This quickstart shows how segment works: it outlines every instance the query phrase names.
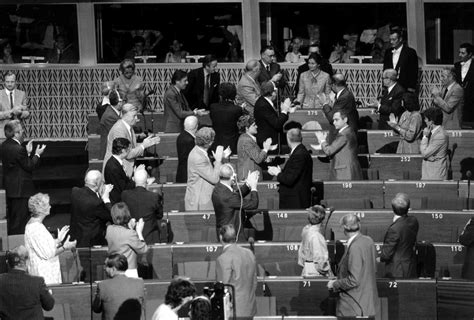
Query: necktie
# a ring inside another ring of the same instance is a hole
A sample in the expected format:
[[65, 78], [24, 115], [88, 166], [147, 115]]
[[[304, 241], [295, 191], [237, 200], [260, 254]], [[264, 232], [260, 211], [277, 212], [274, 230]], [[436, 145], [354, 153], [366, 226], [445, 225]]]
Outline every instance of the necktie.
[[13, 97], [13, 92], [10, 92], [10, 106], [12, 110], [14, 108]]
[[209, 84], [210, 74], [207, 74], [205, 78], [205, 82], [203, 96], [203, 101], [206, 106], [210, 105], [209, 104]]
[[134, 139], [134, 132], [132, 127], [130, 127], [130, 134], [131, 140], [130, 138], [131, 144], [133, 147], [135, 142]]
[[443, 93], [442, 98], [444, 100], [447, 94], [448, 90], [449, 89], [445, 88]]
[[267, 72], [270, 73], [270, 67], [268, 64], [266, 67]]

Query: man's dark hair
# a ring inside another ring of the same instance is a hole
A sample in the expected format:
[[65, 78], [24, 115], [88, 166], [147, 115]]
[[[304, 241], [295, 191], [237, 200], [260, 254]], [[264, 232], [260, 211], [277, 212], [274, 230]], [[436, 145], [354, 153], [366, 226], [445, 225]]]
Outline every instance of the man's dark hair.
[[341, 74], [339, 73], [337, 73], [333, 75], [332, 78], [334, 84], [339, 87], [345, 87], [347, 85], [345, 77]]
[[423, 113], [423, 116], [429, 120], [434, 121], [432, 122], [436, 125], [441, 125], [443, 120], [443, 114], [441, 110], [440, 109], [431, 107], [431, 108], [426, 109]]
[[301, 143], [302, 141], [302, 135], [301, 130], [297, 128], [292, 128], [294, 129], [290, 129], [287, 133], [287, 136], [288, 142], [297, 143]]
[[219, 95], [223, 101], [230, 100], [234, 100], [236, 96], [237, 90], [236, 92], [236, 88], [234, 84], [229, 82], [223, 82], [225, 83], [221, 83], [219, 87]]
[[16, 77], [15, 73], [11, 72], [13, 71], [7, 71], [4, 75], [4, 79], [9, 76], [15, 76], [16, 79]]
[[205, 67], [211, 64], [212, 61], [217, 61], [217, 57], [214, 55], [210, 54], [205, 56], [202, 58], [202, 67]]
[[391, 204], [393, 211], [396, 215], [401, 216], [407, 215], [408, 212], [410, 207], [410, 201], [407, 195], [403, 193], [399, 193], [395, 196], [396, 197], [392, 199]]
[[261, 87], [261, 95], [265, 97], [268, 97], [272, 95], [272, 94], [275, 90], [275, 86], [272, 81], [268, 81], [264, 83], [263, 83]]
[[177, 81], [180, 81], [188, 75], [187, 72], [186, 72], [182, 70], [176, 70], [173, 75], [171, 81], [172, 84], [176, 84]]
[[222, 241], [225, 243], [232, 243], [236, 241], [236, 233], [235, 228], [232, 224], [228, 224], [223, 226], [219, 229], [219, 236], [222, 237]]
[[403, 29], [397, 26], [396, 27], [392, 27], [390, 30], [390, 34], [397, 34], [399, 38], [401, 38], [405, 40], [404, 32]]
[[8, 266], [11, 270], [17, 266], [26, 266], [26, 261], [28, 260], [29, 256], [28, 251], [25, 246], [21, 245], [17, 247], [16, 247], [10, 251], [6, 251], [6, 261], [8, 265]]
[[473, 45], [469, 43], [462, 43], [460, 46], [460, 48], [464, 48], [468, 54], [472, 54], [473, 52]]
[[126, 271], [128, 268], [128, 263], [127, 259], [124, 255], [120, 254], [112, 254], [108, 256], [106, 260], [105, 265], [110, 268], [114, 267], [119, 271]]
[[339, 110], [334, 113], [339, 113], [342, 119], [343, 118], [348, 119], [348, 115], [347, 111], [343, 110]]
[[165, 296], [165, 304], [171, 306], [171, 308], [175, 308], [181, 304], [182, 299], [190, 296], [194, 296], [196, 292], [196, 289], [193, 283], [185, 279], [181, 278], [173, 279], [168, 287], [167, 292]]
[[15, 134], [15, 129], [16, 131], [18, 127], [21, 127], [21, 122], [18, 120], [11, 120], [6, 123], [4, 129], [5, 136], [7, 139], [12, 138], [13, 138]]
[[261, 49], [260, 54], [262, 54], [267, 50], [273, 50], [274, 52], [274, 47], [270, 45], [265, 45], [267, 46], [263, 46]]
[[195, 298], [194, 298], [190, 306], [190, 313], [191, 319], [206, 320], [211, 320], [212, 318], [212, 309], [210, 299], [205, 296], [200, 296]]
[[123, 152], [121, 151], [125, 149], [126, 149], [130, 146], [130, 142], [128, 139], [119, 137], [113, 140], [112, 149], [112, 154], [117, 155], [118, 155]]
[[120, 101], [120, 96], [118, 91], [116, 90], [111, 90], [109, 94], [109, 99], [110, 105], [115, 106], [113, 107], [117, 106]]

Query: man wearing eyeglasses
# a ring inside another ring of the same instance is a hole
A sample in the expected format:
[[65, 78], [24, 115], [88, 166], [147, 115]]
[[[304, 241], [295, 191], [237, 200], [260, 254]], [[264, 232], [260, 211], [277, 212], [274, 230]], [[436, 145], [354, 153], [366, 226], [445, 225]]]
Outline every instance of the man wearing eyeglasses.
[[281, 66], [276, 62], [275, 49], [271, 46], [266, 46], [261, 49], [260, 69], [260, 73], [256, 81], [261, 85], [266, 82], [271, 81], [273, 82], [276, 88], [280, 89], [284, 88], [286, 84], [286, 80], [281, 71]]

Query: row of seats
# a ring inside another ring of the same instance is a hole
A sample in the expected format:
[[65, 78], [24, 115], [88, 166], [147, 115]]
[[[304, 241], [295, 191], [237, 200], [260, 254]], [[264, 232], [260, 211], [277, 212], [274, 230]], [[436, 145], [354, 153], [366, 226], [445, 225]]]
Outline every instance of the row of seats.
[[[426, 280], [395, 281], [388, 279], [378, 279], [377, 283], [379, 298], [377, 319], [389, 320], [394, 319], [414, 320], [427, 319], [465, 319], [472, 316], [473, 308], [471, 301], [474, 297], [474, 283], [461, 282], [457, 281]], [[278, 315], [286, 316], [310, 316], [323, 315], [322, 309], [327, 304], [329, 295], [326, 285], [328, 279], [304, 279], [300, 277], [279, 277], [275, 278], [259, 278], [257, 286], [257, 316], [264, 316]], [[57, 319], [100, 319], [100, 315], [91, 313], [91, 294], [95, 293], [96, 284], [79, 284], [71, 285], [51, 286], [56, 301], [55, 308], [44, 315]], [[151, 319], [153, 312], [163, 302], [169, 281], [145, 281], [146, 299], [145, 307], [146, 319]], [[198, 292], [202, 292], [204, 287], [212, 286], [212, 282], [206, 281], [194, 281]], [[453, 301], [453, 296], [449, 296], [451, 288], [457, 288], [456, 297], [460, 297], [455, 304], [447, 303]], [[329, 319], [324, 317], [319, 319]]]

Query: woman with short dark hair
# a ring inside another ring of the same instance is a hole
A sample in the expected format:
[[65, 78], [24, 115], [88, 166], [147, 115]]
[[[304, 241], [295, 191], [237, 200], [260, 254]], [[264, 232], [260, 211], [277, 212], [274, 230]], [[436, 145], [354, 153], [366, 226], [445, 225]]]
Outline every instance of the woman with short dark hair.
[[329, 95], [331, 91], [330, 78], [329, 74], [321, 70], [320, 67], [323, 61], [322, 57], [316, 53], [312, 53], [307, 60], [309, 70], [302, 73], [299, 82], [299, 88], [296, 101], [300, 102], [303, 108], [311, 108], [322, 109], [323, 104], [326, 99], [325, 95]]
[[181, 278], [177, 278], [171, 281], [168, 287], [167, 292], [165, 296], [165, 302], [159, 306], [153, 315], [152, 320], [178, 320], [178, 316], [177, 314], [180, 308], [187, 303], [192, 300], [196, 292], [196, 289], [193, 283], [185, 279]]
[[106, 238], [108, 245], [108, 254], [122, 254], [127, 258], [128, 264], [128, 268], [125, 274], [130, 277], [138, 278], [137, 263], [137, 255], [145, 253], [148, 251], [148, 247], [145, 242], [142, 233], [144, 222], [141, 217], [138, 222], [131, 218], [130, 212], [127, 205], [123, 202], [119, 202], [114, 205], [111, 210], [112, 219], [114, 224], [107, 227]]

